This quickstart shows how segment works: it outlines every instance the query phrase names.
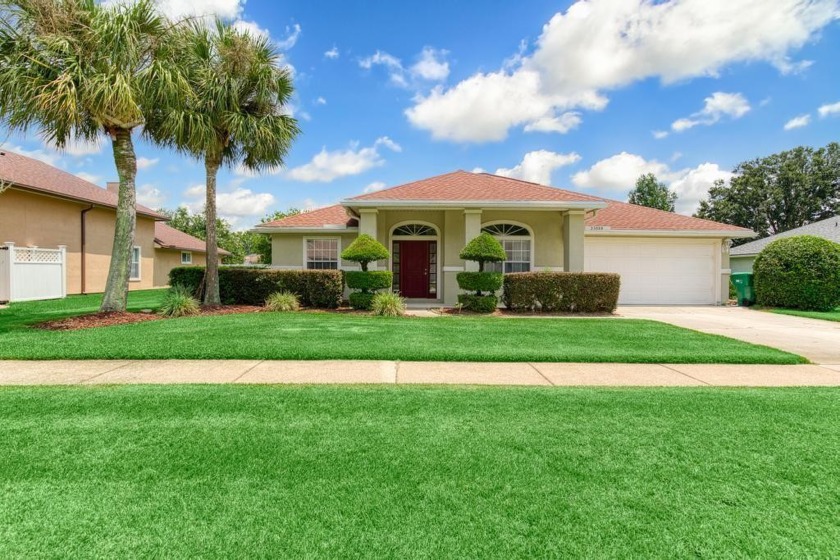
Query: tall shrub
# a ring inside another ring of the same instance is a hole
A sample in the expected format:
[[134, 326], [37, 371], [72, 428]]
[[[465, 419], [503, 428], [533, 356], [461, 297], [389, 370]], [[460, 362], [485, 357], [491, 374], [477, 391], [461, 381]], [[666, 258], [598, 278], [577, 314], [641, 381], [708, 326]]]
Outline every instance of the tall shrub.
[[350, 271], [345, 274], [346, 286], [355, 291], [348, 296], [352, 308], [367, 310], [371, 308], [373, 298], [377, 290], [386, 289], [392, 286], [393, 277], [390, 271], [368, 271], [369, 263], [389, 258], [390, 254], [385, 246], [368, 234], [360, 234], [341, 254], [341, 259], [360, 263], [361, 271]]
[[840, 306], [840, 244], [815, 236], [804, 235], [780, 239], [768, 244], [756, 258], [753, 267], [757, 304], [766, 306], [821, 311], [828, 311]]
[[479, 272], [462, 272], [457, 275], [457, 281], [460, 288], [474, 293], [459, 294], [458, 299], [459, 303], [466, 309], [478, 312], [492, 312], [498, 304], [498, 299], [495, 294], [502, 286], [503, 277], [502, 273], [484, 271], [484, 264], [490, 262], [503, 262], [506, 258], [505, 251], [497, 239], [487, 233], [481, 233], [464, 247], [459, 255], [461, 259], [478, 262], [479, 266]]

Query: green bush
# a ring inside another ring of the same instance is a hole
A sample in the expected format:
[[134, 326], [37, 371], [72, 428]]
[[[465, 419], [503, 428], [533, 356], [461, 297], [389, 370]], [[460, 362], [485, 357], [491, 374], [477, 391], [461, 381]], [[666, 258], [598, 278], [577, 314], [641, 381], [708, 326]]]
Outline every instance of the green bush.
[[828, 311], [840, 306], [840, 244], [815, 236], [796, 236], [777, 240], [766, 246], [756, 258], [753, 267], [757, 304], [765, 306], [820, 311]]
[[[219, 272], [220, 296], [223, 303], [228, 304], [263, 305], [271, 293], [287, 291], [296, 294], [303, 306], [319, 308], [337, 308], [343, 299], [343, 281], [342, 272], [337, 270], [281, 270], [266, 268], [244, 267], [220, 267]], [[174, 286], [179, 285], [184, 286], [194, 295], [200, 295], [204, 273], [204, 267], [190, 266], [192, 267], [176, 267], [170, 271], [170, 285]]]
[[266, 299], [265, 306], [269, 311], [280, 312], [298, 311], [300, 307], [299, 297], [293, 293], [283, 291], [285, 292], [276, 292], [269, 295]]
[[405, 299], [396, 294], [391, 292], [376, 293], [372, 300], [371, 308], [374, 315], [395, 317], [404, 315], [405, 311]]
[[373, 299], [376, 293], [368, 292], [351, 292], [348, 297], [349, 303], [352, 308], [358, 310], [371, 310]]
[[482, 292], [488, 292], [492, 295], [502, 287], [503, 283], [503, 274], [495, 272], [471, 272], [459, 272], [456, 277], [459, 288], [466, 290], [475, 292], [476, 295], [482, 295]]
[[390, 254], [387, 248], [370, 235], [366, 234], [360, 234], [341, 254], [341, 259], [359, 263], [361, 266], [362, 271], [367, 271], [368, 263], [389, 258]]
[[618, 274], [608, 273], [530, 272], [508, 274], [504, 276], [503, 302], [508, 309], [515, 311], [573, 312], [583, 313], [612, 312], [617, 306], [620, 287], [620, 278]]
[[479, 271], [483, 271], [485, 262], [503, 262], [507, 257], [503, 247], [497, 239], [488, 233], [482, 232], [481, 234], [470, 241], [462, 250], [459, 255], [460, 259], [471, 261], [479, 262]]
[[195, 315], [200, 312], [200, 306], [199, 302], [192, 294], [189, 289], [179, 285], [176, 285], [169, 289], [165, 296], [159, 311], [160, 314], [168, 317], [177, 317]]
[[345, 271], [345, 280], [348, 287], [366, 292], [382, 289], [391, 288], [393, 280], [393, 274], [389, 271]]
[[481, 313], [491, 313], [496, 310], [498, 303], [498, 297], [493, 295], [458, 294], [458, 302], [462, 307], [463, 309]]

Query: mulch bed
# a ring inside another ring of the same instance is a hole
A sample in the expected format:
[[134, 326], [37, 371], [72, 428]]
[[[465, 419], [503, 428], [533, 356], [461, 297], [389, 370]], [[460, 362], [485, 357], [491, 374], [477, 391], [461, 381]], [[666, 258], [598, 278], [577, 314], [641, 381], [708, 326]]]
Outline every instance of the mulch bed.
[[498, 309], [491, 313], [481, 313], [455, 308], [440, 308], [436, 309], [432, 309], [432, 311], [441, 315], [459, 315], [482, 316], [514, 318], [521, 317], [558, 317], [583, 318], [616, 317], [617, 315], [613, 313], [604, 312], [598, 313], [581, 313], [559, 312], [526, 312], [512, 311], [505, 309]]
[[[146, 312], [101, 312], [40, 323], [34, 326], [40, 329], [55, 331], [68, 331], [100, 327], [112, 326], [169, 319], [156, 313]], [[260, 306], [238, 305], [203, 307], [198, 316], [205, 316], [264, 312], [264, 308]]]

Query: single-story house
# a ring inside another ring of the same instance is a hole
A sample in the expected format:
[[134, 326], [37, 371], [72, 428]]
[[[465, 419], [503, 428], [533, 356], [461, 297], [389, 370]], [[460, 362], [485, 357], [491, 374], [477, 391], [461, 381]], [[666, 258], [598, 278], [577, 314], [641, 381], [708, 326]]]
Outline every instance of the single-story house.
[[340, 253], [361, 233], [369, 233], [389, 248], [392, 257], [372, 268], [391, 270], [394, 274], [393, 289], [407, 298], [450, 305], [458, 300], [457, 273], [477, 266], [458, 257], [464, 245], [484, 230], [499, 238], [509, 258], [496, 268], [506, 273], [524, 271], [585, 271], [616, 272], [622, 275], [621, 304], [719, 304], [728, 300], [730, 239], [755, 236], [751, 230], [486, 173], [458, 171], [346, 199], [338, 204], [259, 225], [253, 230], [272, 237], [272, 266], [289, 269], [353, 269], [341, 260]]
[[[116, 214], [118, 184], [110, 183], [106, 189], [43, 162], [8, 151], [0, 150], [0, 179], [6, 187], [0, 195], [0, 244], [11, 243], [18, 247], [55, 248], [66, 245], [66, 293], [71, 294], [103, 292], [105, 286], [112, 248]], [[205, 242], [165, 225], [167, 217], [138, 203], [130, 289], [142, 289], [165, 286], [168, 282], [168, 272], [175, 266], [205, 263]]]
[[801, 235], [812, 235], [824, 238], [840, 244], [840, 215], [832, 217], [797, 228], [734, 247], [730, 250], [731, 258], [731, 267], [733, 272], [752, 272], [755, 259], [760, 252], [774, 240]]

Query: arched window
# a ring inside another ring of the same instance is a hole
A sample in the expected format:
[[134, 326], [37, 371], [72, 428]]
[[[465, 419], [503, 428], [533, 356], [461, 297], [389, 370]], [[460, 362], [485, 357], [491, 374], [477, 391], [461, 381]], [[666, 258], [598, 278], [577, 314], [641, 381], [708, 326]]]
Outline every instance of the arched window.
[[394, 229], [393, 234], [395, 236], [435, 236], [436, 232], [434, 228], [424, 224], [413, 223], [400, 226]]
[[527, 272], [531, 270], [532, 252], [532, 238], [531, 233], [526, 227], [511, 223], [494, 223], [483, 226], [482, 231], [491, 234], [499, 240], [503, 247], [507, 256], [506, 260], [502, 263], [494, 263], [486, 265], [487, 270], [507, 273], [516, 272]]

